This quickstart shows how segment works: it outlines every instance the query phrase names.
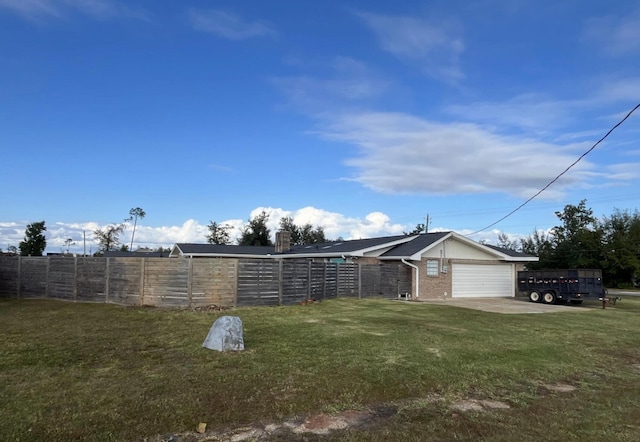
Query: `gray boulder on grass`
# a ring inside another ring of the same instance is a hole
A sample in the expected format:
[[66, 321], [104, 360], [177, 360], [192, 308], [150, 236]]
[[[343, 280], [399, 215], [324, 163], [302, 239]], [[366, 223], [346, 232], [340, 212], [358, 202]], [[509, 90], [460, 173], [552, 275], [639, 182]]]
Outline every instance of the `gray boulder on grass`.
[[238, 317], [232, 316], [222, 316], [215, 321], [210, 330], [203, 344], [203, 347], [214, 350], [223, 351], [240, 351], [244, 350], [243, 330], [242, 320]]

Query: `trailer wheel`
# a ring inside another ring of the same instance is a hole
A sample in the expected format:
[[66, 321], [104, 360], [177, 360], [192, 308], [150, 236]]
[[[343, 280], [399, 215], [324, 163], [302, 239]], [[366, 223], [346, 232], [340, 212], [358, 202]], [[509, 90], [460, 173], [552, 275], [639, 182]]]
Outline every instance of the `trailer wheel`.
[[539, 292], [535, 291], [531, 291], [529, 294], [529, 300], [532, 302], [536, 302], [536, 303], [541, 301], [541, 296]]
[[546, 291], [548, 292], [544, 292], [542, 298], [543, 303], [548, 304], [554, 304], [556, 301], [556, 297], [554, 293], [550, 291]]

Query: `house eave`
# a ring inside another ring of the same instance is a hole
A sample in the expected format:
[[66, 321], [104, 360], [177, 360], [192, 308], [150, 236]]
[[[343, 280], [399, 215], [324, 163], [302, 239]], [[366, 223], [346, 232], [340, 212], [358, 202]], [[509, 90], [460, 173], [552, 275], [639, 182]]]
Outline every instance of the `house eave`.
[[276, 256], [270, 255], [248, 254], [240, 254], [218, 253], [214, 254], [210, 253], [183, 253], [178, 257], [189, 258], [272, 258]]

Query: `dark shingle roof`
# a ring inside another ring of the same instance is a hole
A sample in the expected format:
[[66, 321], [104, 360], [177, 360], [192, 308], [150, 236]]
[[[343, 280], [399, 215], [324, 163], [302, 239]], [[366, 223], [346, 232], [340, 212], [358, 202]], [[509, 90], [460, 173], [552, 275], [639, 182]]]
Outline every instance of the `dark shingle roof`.
[[265, 255], [274, 254], [274, 246], [250, 246], [228, 245], [189, 243], [179, 243], [175, 245], [179, 247], [183, 254], [208, 254], [231, 255]]
[[435, 232], [431, 233], [421, 234], [414, 237], [411, 241], [397, 246], [380, 256], [382, 257], [406, 258], [422, 250], [445, 237], [452, 232]]
[[504, 254], [508, 256], [516, 258], [521, 257], [534, 257], [534, 255], [532, 255], [512, 250], [492, 245], [487, 244], [483, 244], [488, 247]]
[[396, 236], [391, 236], [353, 240], [337, 241], [322, 243], [307, 245], [296, 245], [291, 247], [290, 254], [333, 253], [337, 254], [344, 253], [349, 253], [374, 247], [381, 246], [401, 240], [407, 240], [410, 238], [405, 235], [398, 235]]
[[[388, 247], [389, 249], [379, 256], [383, 259], [397, 259], [410, 258], [415, 259], [415, 255], [444, 239], [451, 235], [461, 237], [451, 232], [436, 232], [410, 236], [401, 235], [353, 240], [337, 241], [308, 245], [295, 245], [291, 247], [290, 251], [276, 254], [274, 246], [253, 246], [221, 245], [189, 243], [180, 243], [176, 244], [183, 255], [199, 256], [230, 256], [265, 257], [269, 256], [296, 257], [338, 257], [343, 255], [350, 256], [363, 256], [368, 251], [383, 250]], [[490, 245], [483, 245], [511, 258], [536, 258], [531, 255]]]
[[145, 257], [149, 258], [162, 257], [169, 257], [169, 251], [161, 252], [140, 252], [136, 251], [132, 252], [126, 251], [107, 251], [109, 252], [104, 252], [103, 257]]

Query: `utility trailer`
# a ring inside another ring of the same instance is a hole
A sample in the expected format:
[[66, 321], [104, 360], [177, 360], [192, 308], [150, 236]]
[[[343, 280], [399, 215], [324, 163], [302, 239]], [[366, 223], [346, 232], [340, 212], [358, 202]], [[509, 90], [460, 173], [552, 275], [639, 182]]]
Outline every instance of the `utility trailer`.
[[518, 290], [527, 293], [530, 301], [551, 304], [569, 301], [574, 304], [581, 304], [584, 299], [602, 300], [606, 298], [606, 291], [602, 284], [602, 272], [598, 269], [550, 269], [552, 270], [518, 271]]

